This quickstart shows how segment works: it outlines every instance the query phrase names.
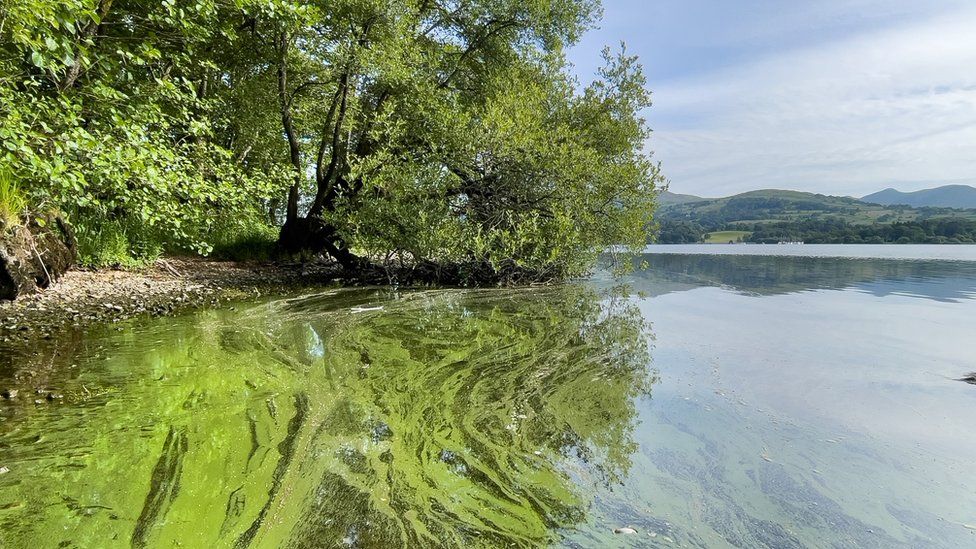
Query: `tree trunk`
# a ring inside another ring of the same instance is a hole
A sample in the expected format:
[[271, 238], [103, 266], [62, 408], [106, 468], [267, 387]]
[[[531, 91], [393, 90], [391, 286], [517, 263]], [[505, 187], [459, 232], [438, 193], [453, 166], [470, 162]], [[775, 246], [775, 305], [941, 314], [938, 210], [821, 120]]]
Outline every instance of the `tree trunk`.
[[[320, 217], [326, 207], [331, 211], [334, 206], [334, 195], [337, 184], [333, 183], [341, 158], [340, 145], [341, 133], [348, 106], [349, 86], [350, 79], [347, 71], [342, 77], [340, 83], [340, 99], [338, 109], [338, 114], [332, 134], [331, 156], [328, 169], [323, 173], [319, 165], [317, 172], [321, 174], [317, 179], [317, 191], [308, 215], [310, 217]], [[320, 153], [320, 161], [324, 159]]]
[[369, 265], [368, 261], [352, 253], [334, 226], [318, 217], [305, 217], [287, 221], [282, 228], [279, 238], [279, 247], [282, 252], [294, 254], [306, 252], [317, 253], [327, 253], [346, 269], [351, 270], [362, 270]]
[[286, 215], [286, 222], [297, 220], [298, 212], [300, 185], [303, 178], [300, 147], [293, 125], [291, 110], [292, 97], [288, 93], [287, 69], [288, 35], [286, 31], [282, 31], [279, 36], [279, 62], [277, 70], [279, 99], [283, 129], [288, 142], [291, 162], [294, 169], [294, 181], [288, 192]]

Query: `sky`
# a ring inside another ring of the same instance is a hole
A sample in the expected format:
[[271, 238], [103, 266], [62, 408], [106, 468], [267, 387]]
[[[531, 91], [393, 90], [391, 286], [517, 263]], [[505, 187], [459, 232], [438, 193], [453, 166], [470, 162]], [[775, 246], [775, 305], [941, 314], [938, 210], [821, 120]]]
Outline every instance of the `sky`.
[[673, 192], [715, 197], [764, 188], [790, 189], [837, 195], [863, 196], [892, 186], [905, 192], [949, 184], [976, 184], [976, 0], [604, 0], [604, 20], [568, 53], [581, 79], [588, 80], [599, 65], [602, 47], [626, 42], [628, 51], [641, 57], [655, 105], [645, 114], [654, 132], [647, 146], [661, 164]]

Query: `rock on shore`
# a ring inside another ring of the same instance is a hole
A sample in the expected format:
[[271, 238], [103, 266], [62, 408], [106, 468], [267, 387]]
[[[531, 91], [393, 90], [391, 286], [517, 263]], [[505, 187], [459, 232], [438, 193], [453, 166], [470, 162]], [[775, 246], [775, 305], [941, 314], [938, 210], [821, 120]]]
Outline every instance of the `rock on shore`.
[[0, 300], [11, 300], [34, 294], [56, 282], [77, 260], [77, 247], [75, 238], [69, 226], [60, 216], [51, 214], [33, 219], [28, 225], [11, 227], [0, 230]]

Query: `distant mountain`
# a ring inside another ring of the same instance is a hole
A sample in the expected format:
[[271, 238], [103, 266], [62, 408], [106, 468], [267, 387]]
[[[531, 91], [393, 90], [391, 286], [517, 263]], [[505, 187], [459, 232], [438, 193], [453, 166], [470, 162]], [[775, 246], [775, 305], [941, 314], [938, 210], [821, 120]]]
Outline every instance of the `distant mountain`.
[[672, 193], [672, 192], [666, 190], [658, 194], [658, 203], [661, 205], [680, 204], [703, 201], [708, 199], [692, 195]]
[[951, 185], [935, 188], [906, 193], [890, 188], [864, 197], [860, 200], [867, 203], [886, 205], [906, 205], [914, 207], [940, 207], [970, 209], [976, 208], [976, 188], [964, 185]]

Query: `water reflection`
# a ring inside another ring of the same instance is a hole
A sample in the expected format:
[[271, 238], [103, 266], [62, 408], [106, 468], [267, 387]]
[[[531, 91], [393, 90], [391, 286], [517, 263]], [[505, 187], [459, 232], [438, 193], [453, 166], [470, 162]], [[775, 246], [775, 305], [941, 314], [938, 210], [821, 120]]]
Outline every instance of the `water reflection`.
[[877, 296], [902, 295], [949, 302], [976, 298], [976, 262], [924, 260], [900, 260], [855, 258], [693, 254], [645, 254], [636, 259], [637, 265], [645, 264], [647, 268], [637, 270], [633, 277], [636, 288], [656, 296], [705, 286], [724, 287], [741, 293], [759, 295], [776, 295], [815, 290], [836, 290], [853, 289]]
[[219, 311], [148, 323], [120, 332], [107, 332], [42, 351], [37, 361], [22, 362], [4, 383], [54, 385], [67, 396], [63, 405], [4, 404], [0, 409], [0, 464], [10, 470], [0, 477], [0, 546], [70, 546], [359, 547], [536, 545], [557, 542], [565, 529], [586, 521], [595, 488], [611, 489], [631, 474], [637, 401], [649, 398], [655, 378], [649, 371], [647, 327], [633, 302], [574, 286], [544, 290], [423, 292], [396, 296], [361, 291], [274, 302], [239, 313]]

